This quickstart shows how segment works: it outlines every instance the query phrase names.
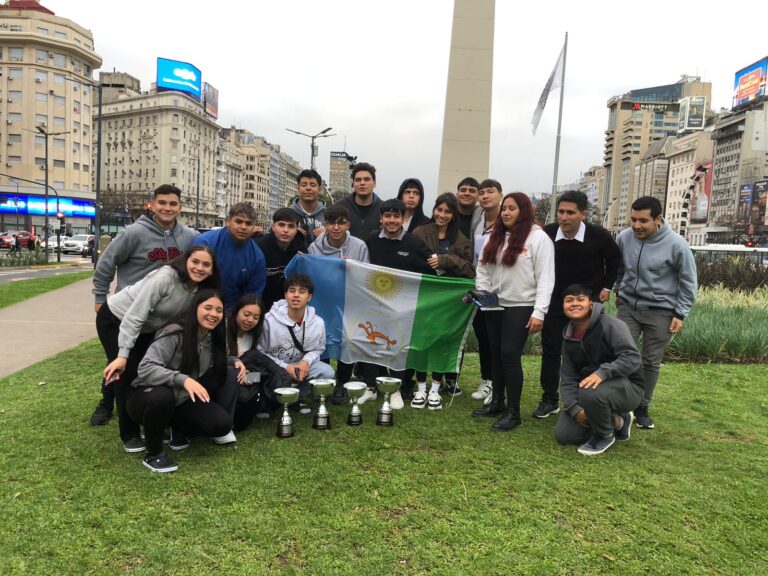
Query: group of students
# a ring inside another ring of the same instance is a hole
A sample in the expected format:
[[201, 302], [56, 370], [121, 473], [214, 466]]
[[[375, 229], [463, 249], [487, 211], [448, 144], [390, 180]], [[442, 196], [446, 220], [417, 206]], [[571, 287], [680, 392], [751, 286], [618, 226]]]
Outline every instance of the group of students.
[[[579, 443], [582, 454], [600, 454], [616, 440], [628, 439], [634, 410], [639, 427], [653, 428], [648, 409], [663, 350], [671, 334], [678, 332], [696, 294], [695, 268], [684, 240], [669, 235], [654, 198], [641, 198], [632, 205], [632, 227], [618, 236], [619, 246], [604, 229], [586, 223], [586, 195], [569, 191], [558, 199], [557, 223], [543, 228], [536, 223], [531, 199], [519, 191], [503, 195], [500, 182], [465, 178], [453, 192], [439, 195], [429, 217], [423, 213], [424, 189], [418, 178], [405, 179], [395, 198], [383, 201], [375, 194], [376, 168], [361, 162], [353, 168], [353, 193], [327, 208], [319, 197], [321, 178], [314, 170], [304, 170], [298, 178], [299, 197], [293, 206], [275, 211], [270, 232], [256, 235], [256, 215], [251, 204], [241, 203], [231, 207], [226, 227], [199, 235], [175, 220], [180, 210], [180, 189], [166, 185], [156, 189], [152, 216], [144, 216], [117, 236], [100, 259], [94, 278], [98, 330], [109, 363], [104, 371], [103, 397], [90, 422], [103, 425], [112, 414], [111, 392], [116, 394], [121, 439], [127, 452], [148, 451], [143, 463], [154, 472], [175, 471], [176, 465], [162, 450], [164, 430], [169, 429], [170, 448], [186, 448], [189, 436], [205, 436], [226, 445], [257, 416], [269, 415], [269, 390], [279, 385], [297, 385], [301, 395], [293, 409], [309, 415], [309, 379], [335, 377], [325, 350], [325, 325], [309, 304], [315, 288], [307, 276], [284, 277], [284, 268], [298, 252], [346, 258], [418, 273], [475, 278], [476, 289], [496, 294], [501, 310], [477, 312], [474, 322], [480, 353], [481, 383], [471, 397], [484, 401], [473, 415], [496, 418], [491, 429], [508, 432], [521, 424], [522, 354], [528, 335], [542, 331], [541, 401], [532, 415], [541, 419], [560, 412], [560, 392], [565, 405], [554, 431], [558, 442]], [[428, 374], [409, 370], [393, 374], [403, 380], [401, 391], [392, 398], [393, 408], [442, 409], [441, 392], [459, 396], [458, 374]], [[376, 398], [375, 380], [384, 369], [371, 364], [337, 362], [334, 404], [346, 403], [343, 385], [355, 374], [369, 386], [360, 403]], [[658, 244], [660, 237], [675, 257], [641, 266], [636, 244]], [[604, 314], [600, 303], [606, 301], [616, 284], [621, 322]], [[658, 281], [654, 276], [664, 275], [663, 290], [644, 290]], [[642, 357], [634, 343], [641, 333], [645, 343]], [[107, 298], [110, 283], [117, 274], [117, 292]]]

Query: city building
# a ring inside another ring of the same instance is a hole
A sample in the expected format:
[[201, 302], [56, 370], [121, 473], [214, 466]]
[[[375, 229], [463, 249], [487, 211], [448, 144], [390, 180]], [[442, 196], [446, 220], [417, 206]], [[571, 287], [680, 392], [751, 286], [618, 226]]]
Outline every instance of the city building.
[[339, 200], [352, 192], [352, 170], [358, 158], [350, 155], [345, 151], [332, 151], [330, 154], [330, 164], [329, 171], [328, 192], [335, 203]]
[[216, 156], [216, 192], [217, 226], [223, 226], [228, 215], [229, 208], [234, 205], [244, 200], [243, 189], [244, 180], [243, 161], [238, 149], [236, 139], [236, 133], [230, 131], [222, 130], [219, 134]]
[[703, 96], [709, 101], [711, 94], [711, 83], [701, 82], [699, 77], [683, 76], [678, 82], [668, 85], [633, 90], [623, 95], [611, 98], [608, 102], [608, 127], [605, 133], [604, 160], [605, 186], [597, 201], [598, 213], [602, 215], [607, 228], [615, 231], [627, 226], [633, 196], [635, 168], [652, 143], [677, 134], [679, 126], [679, 100], [690, 97]]
[[588, 217], [591, 222], [598, 224], [602, 224], [602, 218], [597, 208], [597, 203], [598, 199], [602, 194], [606, 185], [605, 180], [605, 168], [602, 166], [593, 166], [583, 173], [579, 181], [578, 189], [586, 195], [588, 199], [589, 205]]
[[669, 147], [669, 143], [675, 139], [672, 135], [663, 139], [653, 141], [635, 167], [632, 183], [632, 198], [638, 198], [644, 196], [650, 196], [659, 200], [662, 206], [665, 206], [667, 182], [669, 169], [669, 161], [666, 157]]
[[10, 0], [0, 7], [0, 175], [0, 230], [34, 230], [40, 234], [44, 234], [46, 175], [49, 187], [49, 224], [51, 231], [58, 227], [56, 201], [58, 197], [58, 208], [66, 217], [66, 232], [90, 232], [95, 211], [93, 207], [95, 196], [92, 184], [94, 146], [93, 71], [101, 67], [102, 59], [95, 51], [92, 33], [68, 19], [58, 16], [34, 0]]

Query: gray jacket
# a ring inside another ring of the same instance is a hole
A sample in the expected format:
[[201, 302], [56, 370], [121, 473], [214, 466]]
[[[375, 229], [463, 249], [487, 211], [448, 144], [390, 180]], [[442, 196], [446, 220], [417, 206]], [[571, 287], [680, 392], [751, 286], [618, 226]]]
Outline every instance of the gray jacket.
[[138, 375], [131, 384], [136, 388], [144, 387], [167, 386], [173, 387], [177, 406], [189, 399], [189, 395], [183, 385], [188, 377], [198, 380], [213, 364], [212, 338], [209, 331], [199, 344], [199, 358], [197, 371], [191, 374], [184, 374], [179, 371], [182, 359], [182, 327], [177, 324], [169, 324], [158, 332], [156, 339], [150, 346], [138, 367]]
[[[314, 307], [306, 306], [303, 322], [299, 325], [288, 316], [288, 308], [287, 303], [284, 299], [274, 303], [271, 309], [265, 316], [262, 332], [257, 343], [257, 349], [268, 356], [282, 368], [303, 360], [310, 366], [315, 361], [320, 360], [325, 350], [325, 325], [323, 319], [316, 315]], [[297, 347], [291, 335], [291, 329], [301, 348]]]
[[325, 256], [342, 257], [361, 262], [369, 262], [369, 255], [366, 243], [346, 232], [346, 238], [341, 248], [334, 248], [328, 241], [327, 236], [327, 232], [322, 232], [308, 248], [308, 253], [314, 255]]
[[93, 292], [96, 304], [104, 303], [110, 290], [111, 281], [117, 276], [116, 292], [136, 283], [149, 272], [160, 267], [184, 252], [199, 233], [177, 221], [172, 229], [166, 230], [161, 227], [150, 217], [143, 215], [135, 223], [128, 226], [111, 241], [99, 259], [93, 277]]
[[664, 221], [656, 233], [642, 240], [637, 238], [631, 228], [624, 229], [618, 236], [616, 242], [621, 254], [621, 259], [614, 291], [633, 309], [659, 308], [673, 311], [676, 317], [683, 319], [687, 316], [695, 300], [697, 289], [697, 272], [692, 252], [686, 241], [672, 230]]

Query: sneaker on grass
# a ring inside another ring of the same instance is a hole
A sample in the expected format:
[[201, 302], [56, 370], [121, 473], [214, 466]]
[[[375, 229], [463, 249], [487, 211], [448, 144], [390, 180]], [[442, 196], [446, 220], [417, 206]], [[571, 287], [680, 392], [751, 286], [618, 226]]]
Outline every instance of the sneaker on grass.
[[146, 450], [146, 446], [144, 440], [138, 437], [134, 437], [129, 439], [123, 444], [125, 452], [130, 453], [137, 453], [142, 452]]
[[95, 409], [89, 421], [91, 426], [99, 426], [106, 425], [113, 415], [113, 409], [111, 405], [107, 405], [102, 399]]
[[236, 443], [236, 437], [233, 431], [231, 431], [224, 436], [216, 437], [212, 437], [213, 442], [218, 445], [227, 445]]
[[442, 399], [439, 394], [439, 393], [435, 391], [430, 391], [427, 397], [427, 408], [430, 410], [438, 410], [442, 409], [443, 405]]
[[421, 409], [425, 408], [427, 401], [427, 393], [424, 391], [417, 391], [414, 396], [410, 404], [411, 408]]
[[404, 407], [404, 403], [401, 392], [398, 390], [390, 395], [390, 402], [392, 409], [396, 410], [400, 410]]
[[560, 412], [560, 407], [558, 402], [554, 402], [549, 400], [544, 400], [542, 399], [535, 410], [533, 411], [532, 416], [540, 419], [544, 419], [551, 415], [556, 414]]
[[190, 446], [189, 439], [183, 434], [178, 431], [171, 428], [170, 432], [171, 436], [169, 444], [169, 448], [176, 451], [184, 450]]
[[643, 429], [654, 429], [655, 425], [652, 419], [649, 415], [647, 407], [638, 407], [634, 413], [636, 426]]
[[621, 442], [630, 440], [632, 422], [634, 418], [632, 412], [628, 412], [621, 414], [622, 422], [622, 427], [618, 430], [615, 433], [616, 440]]
[[490, 395], [492, 391], [492, 380], [482, 380], [477, 390], [471, 394], [471, 398], [478, 400], [484, 399]]
[[446, 380], [444, 390], [446, 394], [456, 397], [462, 395], [463, 391], [459, 387], [455, 380]]
[[143, 460], [143, 465], [153, 472], [162, 473], [174, 472], [174, 471], [178, 470], [178, 465], [162, 451], [161, 453], [154, 455], [146, 455]]
[[361, 405], [368, 401], [375, 400], [377, 399], [377, 390], [375, 389], [368, 388], [362, 396], [358, 400], [358, 404]]
[[577, 450], [580, 454], [590, 456], [602, 454], [604, 452], [614, 444], [615, 440], [615, 436], [613, 435], [605, 437], [593, 435], [588, 441], [580, 446]]

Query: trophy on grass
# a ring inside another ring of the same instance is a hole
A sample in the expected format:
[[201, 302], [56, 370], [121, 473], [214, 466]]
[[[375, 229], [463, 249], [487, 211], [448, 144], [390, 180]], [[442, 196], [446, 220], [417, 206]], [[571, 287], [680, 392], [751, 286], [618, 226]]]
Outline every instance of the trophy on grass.
[[274, 390], [275, 399], [279, 403], [283, 405], [284, 409], [282, 416], [278, 423], [276, 436], [279, 438], [288, 438], [294, 435], [293, 423], [290, 415], [288, 411], [288, 405], [297, 401], [299, 396], [299, 389], [292, 387], [282, 387]]
[[347, 382], [344, 386], [352, 403], [352, 408], [348, 416], [347, 423], [351, 426], [358, 426], [362, 424], [362, 414], [358, 403], [358, 399], [363, 396], [368, 386], [363, 382]]
[[378, 412], [376, 424], [380, 426], [393, 426], [394, 421], [393, 416], [393, 410], [390, 401], [390, 395], [398, 391], [401, 385], [401, 379], [392, 377], [376, 377], [377, 389], [384, 395], [384, 401]]
[[331, 394], [335, 385], [335, 380], [331, 379], [314, 379], [309, 382], [313, 388], [314, 395], [319, 398], [319, 406], [313, 418], [313, 422], [312, 427], [321, 430], [326, 430], [331, 428], [330, 414], [329, 414], [325, 404], [325, 398]]

